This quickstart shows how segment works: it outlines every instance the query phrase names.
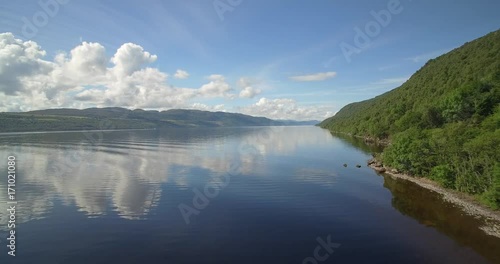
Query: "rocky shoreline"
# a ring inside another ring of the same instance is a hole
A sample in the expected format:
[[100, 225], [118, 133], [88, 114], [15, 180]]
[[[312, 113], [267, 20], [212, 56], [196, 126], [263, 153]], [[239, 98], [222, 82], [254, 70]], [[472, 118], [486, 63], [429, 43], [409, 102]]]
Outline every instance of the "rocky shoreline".
[[485, 225], [479, 228], [482, 230], [489, 235], [490, 235], [500, 238], [500, 211], [494, 211], [478, 203], [472, 196], [456, 191], [443, 188], [433, 181], [425, 178], [414, 177], [401, 173], [395, 169], [384, 166], [381, 162], [374, 159], [369, 160], [367, 165], [379, 173], [383, 173], [397, 179], [407, 180], [427, 189], [442, 195], [443, 199], [458, 206], [467, 214], [475, 217], [484, 219]]

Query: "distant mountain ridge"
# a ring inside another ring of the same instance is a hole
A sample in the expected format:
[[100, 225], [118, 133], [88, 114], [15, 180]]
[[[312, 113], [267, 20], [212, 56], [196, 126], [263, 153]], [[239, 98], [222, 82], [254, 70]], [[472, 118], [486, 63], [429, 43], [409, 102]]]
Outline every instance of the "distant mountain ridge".
[[8, 112], [0, 113], [0, 121], [2, 125], [0, 128], [0, 132], [54, 131], [75, 130], [123, 129], [146, 129], [176, 127], [218, 127], [241, 126], [280, 126], [303, 125], [313, 125], [320, 122], [315, 120], [309, 121], [274, 120], [263, 117], [256, 117], [237, 113], [217, 112], [213, 112], [197, 110], [174, 109], [163, 111], [147, 110], [139, 109], [133, 110], [117, 107], [76, 109], [67, 108], [38, 110], [26, 112]]

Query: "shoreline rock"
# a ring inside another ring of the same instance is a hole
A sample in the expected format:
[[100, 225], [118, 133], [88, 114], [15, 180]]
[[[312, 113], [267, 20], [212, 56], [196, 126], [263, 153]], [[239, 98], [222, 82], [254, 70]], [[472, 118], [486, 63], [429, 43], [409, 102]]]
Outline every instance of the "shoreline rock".
[[446, 189], [438, 185], [437, 183], [425, 178], [420, 178], [414, 177], [401, 173], [395, 169], [386, 167], [380, 162], [375, 159], [370, 159], [367, 166], [382, 174], [383, 173], [397, 179], [400, 179], [412, 182], [424, 188], [435, 192], [442, 195], [443, 199], [460, 207], [463, 211], [465, 213], [474, 217], [480, 217], [484, 218], [485, 226], [478, 227], [486, 234], [500, 238], [500, 212], [488, 208], [478, 203], [472, 196], [452, 190]]

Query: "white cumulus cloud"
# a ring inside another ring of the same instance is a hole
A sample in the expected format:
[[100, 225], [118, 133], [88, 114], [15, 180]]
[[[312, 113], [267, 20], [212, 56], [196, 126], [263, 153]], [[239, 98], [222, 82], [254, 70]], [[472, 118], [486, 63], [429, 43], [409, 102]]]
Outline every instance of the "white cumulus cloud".
[[303, 75], [293, 76], [289, 78], [294, 81], [305, 82], [318, 81], [322, 81], [333, 78], [338, 74], [335, 72], [322, 72], [320, 73], [316, 73], [307, 75]]
[[[60, 107], [73, 107], [77, 108], [115, 106], [133, 108], [164, 109], [189, 107], [196, 98], [234, 98], [238, 94], [232, 94], [230, 86], [222, 75], [211, 75], [206, 83], [197, 88], [179, 88], [168, 84], [168, 74], [156, 68], [148, 67], [149, 64], [157, 60], [157, 56], [146, 51], [139, 45], [131, 43], [126, 43], [116, 50], [115, 54], [111, 58], [107, 57], [105, 48], [102, 44], [84, 42], [67, 52], [59, 52], [52, 61], [45, 59], [46, 53], [36, 42], [19, 40], [11, 33], [2, 33], [0, 37], [0, 99], [0, 111], [24, 111]], [[179, 77], [188, 77], [188, 72], [180, 70], [175, 74]]]
[[270, 99], [262, 98], [254, 104], [240, 108], [240, 111], [245, 114], [256, 116], [264, 116], [273, 119], [298, 120], [322, 120], [333, 115], [333, 112], [330, 107], [320, 106], [300, 106], [295, 100], [286, 98]]
[[226, 81], [224, 76], [223, 75], [213, 74], [215, 75], [211, 75], [207, 78], [211, 81], [208, 83], [203, 85], [199, 90], [199, 94], [206, 97], [229, 97], [233, 96], [228, 92], [232, 91], [231, 87], [230, 86]]
[[212, 106], [201, 103], [195, 103], [193, 104], [187, 108], [192, 109], [205, 111], [220, 112], [226, 112], [224, 104], [220, 104]]
[[135, 71], [139, 70], [143, 65], [154, 62], [157, 58], [157, 55], [152, 55], [148, 52], [144, 51], [142, 47], [138, 45], [131, 43], [126, 43], [121, 46], [116, 52], [114, 56], [111, 58], [111, 62], [115, 64], [115, 66], [113, 69], [115, 73], [119, 76], [129, 75]]
[[46, 53], [37, 43], [30, 41], [23, 42], [22, 40], [16, 39], [12, 33], [2, 33], [0, 36], [0, 91], [8, 95], [14, 95], [26, 91], [26, 87], [23, 84], [24, 79], [33, 76], [45, 75], [51, 71], [53, 67], [52, 63], [42, 60]]
[[253, 98], [257, 95], [261, 93], [261, 91], [260, 89], [256, 89], [252, 87], [248, 86], [250, 87], [246, 87], [240, 92], [239, 96], [243, 98]]
[[187, 79], [189, 77], [189, 73], [186, 71], [179, 69], [178, 69], [174, 75], [174, 78], [179, 79]]
[[[26, 111], [40, 109], [68, 107], [69, 108], [106, 107], [110, 106], [117, 107], [152, 109], [162, 110], [176, 108], [185, 108], [215, 111], [227, 111], [267, 117], [275, 119], [290, 119], [299, 120], [322, 119], [333, 115], [330, 107], [301, 105], [289, 98], [273, 99], [262, 98], [255, 103], [245, 106], [232, 106], [228, 109], [219, 101], [237, 98], [254, 98], [261, 93], [263, 83], [246, 77], [240, 78], [234, 90], [224, 76], [219, 74], [210, 75], [204, 83], [197, 87], [185, 88], [176, 87], [168, 83], [168, 74], [149, 65], [158, 59], [138, 44], [126, 43], [119, 47], [113, 55], [108, 56], [105, 47], [99, 43], [83, 42], [67, 52], [60, 52], [52, 59], [46, 59], [47, 52], [35, 42], [18, 39], [11, 33], [1, 33], [0, 38], [0, 111]], [[296, 76], [298, 80], [307, 80], [331, 78], [336, 73], [325, 73], [306, 76]], [[179, 69], [172, 77], [182, 78], [190, 76], [187, 72]], [[214, 106], [196, 102], [216, 102]]]
[[241, 78], [240, 78], [238, 82], [238, 86], [242, 89], [239, 94], [239, 97], [244, 98], [254, 98], [254, 97], [262, 92], [261, 89], [256, 88], [253, 86], [258, 85], [258, 82], [249, 78], [243, 77]]

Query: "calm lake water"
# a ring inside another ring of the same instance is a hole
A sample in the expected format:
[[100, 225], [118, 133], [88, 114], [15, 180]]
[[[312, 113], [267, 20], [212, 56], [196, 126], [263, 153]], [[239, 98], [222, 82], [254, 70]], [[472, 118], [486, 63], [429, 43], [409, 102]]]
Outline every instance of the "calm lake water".
[[[441, 200], [440, 196], [410, 183], [379, 175], [365, 165], [373, 150], [360, 142], [339, 138], [317, 127], [261, 127], [257, 128], [214, 128], [141, 131], [83, 132], [0, 135], [0, 235], [0, 263], [295, 263], [500, 263], [500, 239], [484, 234], [480, 229], [482, 221], [464, 214], [454, 206]], [[16, 156], [16, 257], [8, 256], [7, 158], [10, 154]]]

